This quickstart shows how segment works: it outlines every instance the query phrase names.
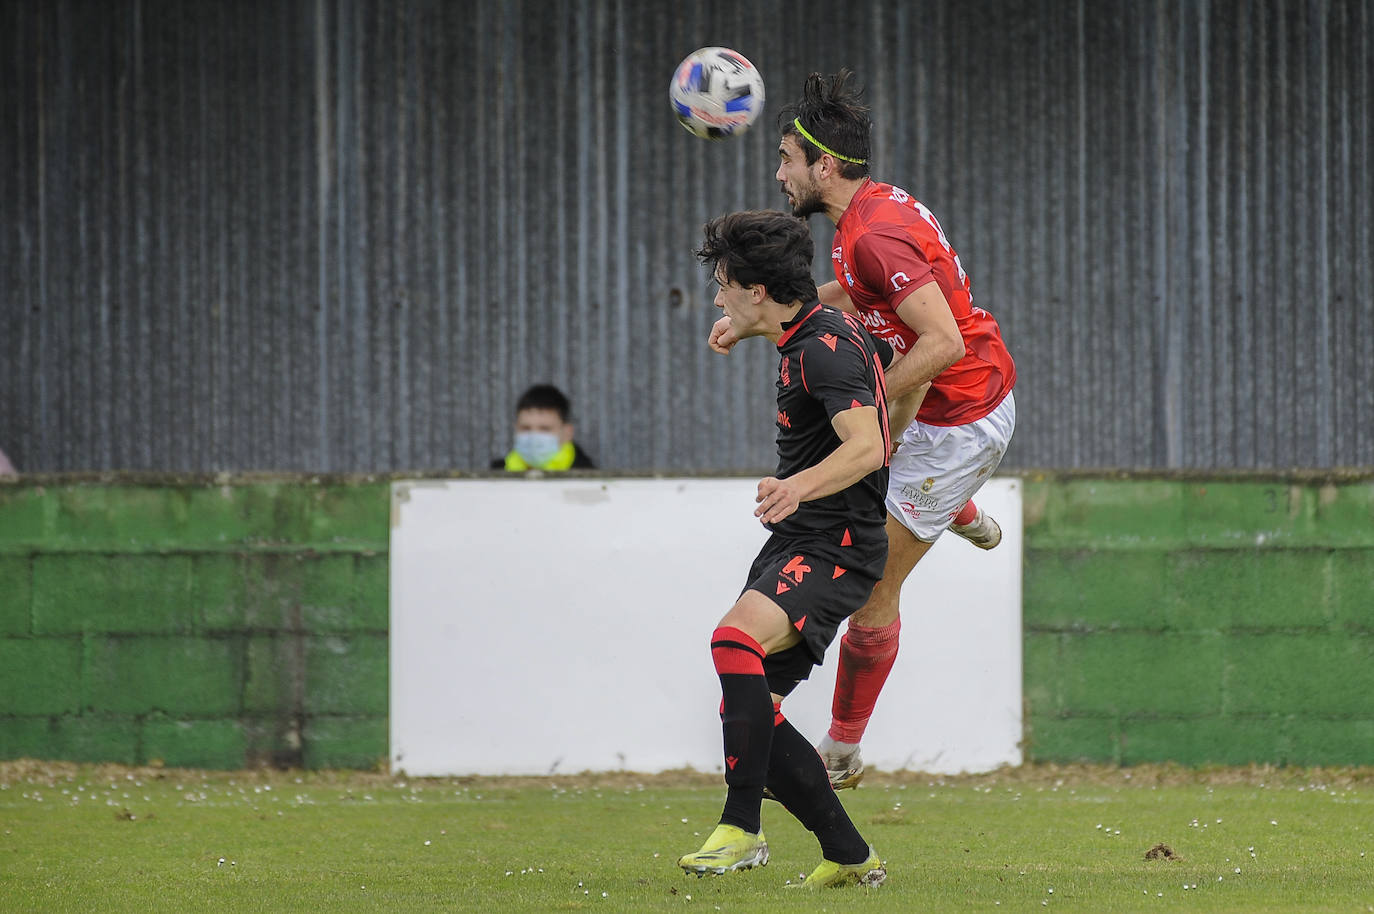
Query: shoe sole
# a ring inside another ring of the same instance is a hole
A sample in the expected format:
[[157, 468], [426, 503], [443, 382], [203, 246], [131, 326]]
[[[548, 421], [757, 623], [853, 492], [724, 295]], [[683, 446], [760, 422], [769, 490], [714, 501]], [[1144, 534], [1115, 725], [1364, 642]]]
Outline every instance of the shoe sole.
[[886, 878], [886, 870], [884, 866], [880, 866], [876, 868], [868, 871], [859, 877], [858, 884], [867, 887], [877, 887], [883, 884]]
[[832, 771], [828, 772], [831, 785], [833, 790], [851, 789], [856, 787], [863, 779], [865, 771], [862, 767], [858, 769], [848, 769], [842, 772]]

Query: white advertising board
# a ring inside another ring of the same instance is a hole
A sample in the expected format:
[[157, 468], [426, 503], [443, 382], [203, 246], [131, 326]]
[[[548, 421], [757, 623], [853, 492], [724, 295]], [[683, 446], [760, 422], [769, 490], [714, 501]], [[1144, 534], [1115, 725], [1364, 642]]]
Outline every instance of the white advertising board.
[[[744, 584], [747, 569], [767, 534], [753, 516], [755, 479], [552, 479], [401, 481], [393, 483], [390, 553], [390, 758], [393, 769], [418, 776], [574, 773], [584, 771], [721, 770], [719, 686], [709, 655], [709, 636]], [[984, 771], [1021, 762], [1021, 493], [1018, 479], [993, 479], [975, 499], [1001, 521], [1005, 541], [984, 553], [950, 533], [941, 539], [903, 585], [901, 650], [862, 745], [871, 768], [948, 773]], [[814, 743], [827, 729], [838, 642], [819, 669], [785, 701], [783, 712]]]

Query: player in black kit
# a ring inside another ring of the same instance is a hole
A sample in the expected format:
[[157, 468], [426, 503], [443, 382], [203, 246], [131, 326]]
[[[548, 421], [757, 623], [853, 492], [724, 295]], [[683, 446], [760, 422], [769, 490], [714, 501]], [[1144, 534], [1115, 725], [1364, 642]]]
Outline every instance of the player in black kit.
[[697, 253], [720, 287], [714, 302], [729, 316], [738, 337], [767, 336], [778, 348], [777, 409], [778, 472], [759, 481], [756, 515], [772, 533], [750, 569], [747, 586], [711, 636], [712, 657], [720, 679], [727, 795], [720, 823], [699, 851], [681, 857], [678, 864], [690, 874], [723, 873], [766, 864], [769, 850], [760, 826], [764, 788], [818, 837], [824, 858], [803, 884], [814, 888], [851, 883], [879, 885], [887, 875], [883, 864], [853, 824], [830, 785], [826, 769], [815, 749], [781, 714], [780, 703], [823, 657], [841, 622], [866, 602], [883, 570], [887, 551], [885, 495], [890, 447], [883, 367], [893, 359], [891, 348], [870, 336], [854, 317], [819, 304], [811, 270], [814, 248], [806, 223], [785, 213], [753, 211], [729, 214], [706, 224], [703, 247]]

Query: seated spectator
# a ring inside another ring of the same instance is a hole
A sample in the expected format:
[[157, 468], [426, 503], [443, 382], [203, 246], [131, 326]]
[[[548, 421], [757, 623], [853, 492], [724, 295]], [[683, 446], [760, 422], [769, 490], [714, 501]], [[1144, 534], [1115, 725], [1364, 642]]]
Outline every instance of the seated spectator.
[[17, 475], [17, 470], [3, 451], [4, 450], [0, 450], [0, 477], [7, 476]]
[[528, 388], [516, 403], [514, 446], [504, 458], [494, 458], [490, 468], [517, 472], [531, 470], [560, 471], [571, 469], [596, 469], [595, 464], [573, 439], [574, 427], [569, 421], [571, 407], [568, 398], [556, 387], [550, 384], [538, 384]]

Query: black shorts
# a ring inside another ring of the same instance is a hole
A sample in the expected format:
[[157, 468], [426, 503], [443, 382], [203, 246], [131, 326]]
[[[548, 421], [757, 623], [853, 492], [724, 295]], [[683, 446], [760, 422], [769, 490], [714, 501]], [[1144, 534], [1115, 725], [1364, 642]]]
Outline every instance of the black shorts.
[[764, 668], [772, 691], [786, 695], [797, 682], [808, 678], [813, 667], [820, 664], [841, 623], [865, 604], [882, 574], [888, 552], [885, 530], [878, 526], [876, 538], [871, 535], [848, 546], [836, 546], [834, 537], [805, 538], [770, 536], [752, 565], [745, 590], [756, 590], [781, 607], [802, 636], [801, 644], [765, 657]]

